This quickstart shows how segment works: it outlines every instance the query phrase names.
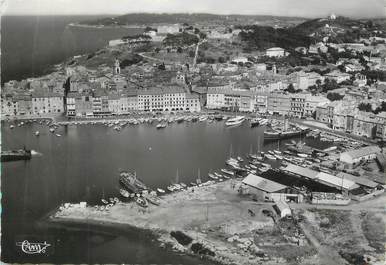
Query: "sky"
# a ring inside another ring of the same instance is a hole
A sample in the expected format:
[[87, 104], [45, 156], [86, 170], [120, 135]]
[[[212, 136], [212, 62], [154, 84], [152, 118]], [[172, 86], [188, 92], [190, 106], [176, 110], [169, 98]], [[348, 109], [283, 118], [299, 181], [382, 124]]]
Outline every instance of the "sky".
[[386, 0], [0, 0], [0, 3], [6, 1], [4, 10], [6, 15], [72, 15], [87, 14], [91, 15], [108, 14], [122, 14], [138, 12], [165, 13], [196, 13], [233, 14], [271, 15], [282, 16], [323, 17], [332, 13], [352, 17], [364, 17], [368, 18], [385, 16], [386, 8]]

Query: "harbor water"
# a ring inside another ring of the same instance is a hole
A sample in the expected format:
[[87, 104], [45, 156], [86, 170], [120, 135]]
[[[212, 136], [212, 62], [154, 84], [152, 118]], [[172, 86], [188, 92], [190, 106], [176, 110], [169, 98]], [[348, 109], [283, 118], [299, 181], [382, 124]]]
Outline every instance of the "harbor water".
[[[119, 171], [124, 170], [135, 171], [145, 184], [152, 188], [164, 188], [172, 182], [182, 182], [189, 183], [195, 180], [199, 172], [203, 181], [208, 179], [207, 173], [225, 167], [224, 161], [231, 155], [246, 157], [247, 153], [282, 148], [287, 141], [264, 143], [263, 138], [264, 127], [250, 128], [248, 121], [235, 128], [226, 127], [223, 122], [174, 123], [161, 130], [150, 124], [128, 125], [119, 132], [102, 124], [90, 125], [75, 125], [61, 126], [52, 134], [47, 126], [36, 123], [29, 123], [11, 130], [8, 122], [2, 122], [2, 150], [27, 148], [32, 149], [34, 154], [31, 160], [3, 163], [2, 168], [2, 230], [3, 236], [2, 240], [3, 260], [9, 262], [31, 261], [31, 256], [25, 256], [15, 244], [16, 240], [24, 235], [33, 235], [38, 239], [42, 234], [55, 240], [55, 250], [49, 255], [34, 256], [35, 262], [120, 263], [171, 263], [198, 264], [195, 259], [166, 252], [140, 233], [131, 232], [126, 235], [121, 231], [105, 228], [102, 233], [101, 228], [88, 226], [57, 228], [52, 228], [47, 222], [41, 221], [44, 216], [62, 203], [85, 201], [91, 204], [100, 204], [102, 198], [119, 197]], [[279, 162], [274, 162], [272, 166], [279, 166]], [[40, 136], [35, 136], [36, 131], [40, 132]]]

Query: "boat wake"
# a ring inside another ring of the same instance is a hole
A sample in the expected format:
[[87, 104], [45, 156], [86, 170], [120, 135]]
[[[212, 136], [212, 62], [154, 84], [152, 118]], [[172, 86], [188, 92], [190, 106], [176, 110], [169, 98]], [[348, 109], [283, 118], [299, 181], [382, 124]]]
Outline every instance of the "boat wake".
[[31, 150], [31, 155], [38, 156], [42, 156], [43, 154], [36, 151], [35, 150]]

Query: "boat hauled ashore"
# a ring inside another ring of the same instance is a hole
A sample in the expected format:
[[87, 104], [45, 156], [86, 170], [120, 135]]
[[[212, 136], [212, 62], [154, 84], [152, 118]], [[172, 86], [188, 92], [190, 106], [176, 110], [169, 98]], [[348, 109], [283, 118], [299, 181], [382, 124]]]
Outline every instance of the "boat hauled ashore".
[[135, 172], [134, 173], [125, 171], [122, 171], [120, 174], [120, 182], [128, 191], [136, 193], [147, 189], [146, 185], [138, 179]]

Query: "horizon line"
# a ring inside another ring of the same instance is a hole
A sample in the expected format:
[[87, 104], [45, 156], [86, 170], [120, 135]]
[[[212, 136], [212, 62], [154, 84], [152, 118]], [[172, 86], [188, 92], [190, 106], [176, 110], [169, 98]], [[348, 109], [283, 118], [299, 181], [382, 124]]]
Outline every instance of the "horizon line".
[[[323, 16], [291, 16], [285, 15], [263, 14], [246, 14], [230, 13], [226, 14], [218, 13], [194, 12], [193, 13], [185, 12], [139, 12], [117, 13], [103, 13], [87, 14], [77, 13], [69, 14], [71, 13], [55, 14], [37, 14], [29, 13], [31, 14], [25, 13], [13, 13], [7, 14], [7, 11], [0, 15], [4, 17], [7, 16], [112, 16], [116, 17], [128, 15], [133, 14], [147, 14], [170, 15], [188, 15], [201, 14], [206, 15], [229, 16], [250, 16], [273, 17], [293, 18], [312, 19], [323, 18]], [[347, 16], [338, 14], [334, 14], [338, 17], [342, 17], [354, 19], [368, 19], [372, 20], [381, 19], [386, 19], [385, 17], [381, 16], [376, 17], [358, 16]]]

